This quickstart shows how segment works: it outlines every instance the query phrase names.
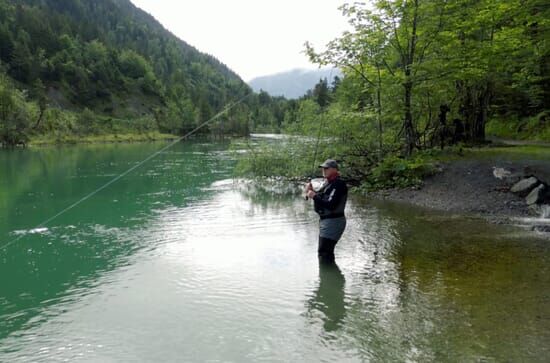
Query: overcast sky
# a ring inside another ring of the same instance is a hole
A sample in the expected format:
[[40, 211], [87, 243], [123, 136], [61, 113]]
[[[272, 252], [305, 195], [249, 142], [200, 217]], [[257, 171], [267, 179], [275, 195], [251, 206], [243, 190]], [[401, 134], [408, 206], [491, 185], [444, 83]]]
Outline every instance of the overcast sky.
[[204, 52], [213, 55], [236, 72], [246, 81], [256, 77], [275, 73], [295, 68], [316, 68], [302, 52], [304, 42], [309, 41], [318, 47], [324, 46], [327, 42], [341, 34], [346, 28], [346, 21], [337, 8], [346, 0], [213, 0], [191, 1], [157, 0], [131, 0], [134, 4], [151, 14], [167, 28], [180, 38]]

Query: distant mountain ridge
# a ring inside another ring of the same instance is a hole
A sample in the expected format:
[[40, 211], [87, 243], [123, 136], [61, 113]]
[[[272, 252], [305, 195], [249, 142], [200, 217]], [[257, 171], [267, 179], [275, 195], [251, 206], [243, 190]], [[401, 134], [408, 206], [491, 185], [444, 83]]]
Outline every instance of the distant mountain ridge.
[[326, 68], [315, 70], [301, 69], [297, 68], [289, 71], [255, 78], [248, 82], [249, 86], [256, 92], [263, 90], [273, 96], [283, 96], [290, 99], [295, 99], [304, 95], [318, 83], [320, 79], [327, 78], [330, 84], [335, 76], [342, 77], [341, 71], [335, 68]]

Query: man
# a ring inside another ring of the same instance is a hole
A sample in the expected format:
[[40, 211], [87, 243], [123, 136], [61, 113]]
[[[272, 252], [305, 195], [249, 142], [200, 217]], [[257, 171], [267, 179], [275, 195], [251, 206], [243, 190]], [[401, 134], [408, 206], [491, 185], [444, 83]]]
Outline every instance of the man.
[[319, 192], [314, 191], [311, 183], [308, 183], [306, 190], [306, 196], [314, 201], [314, 208], [320, 217], [320, 226], [318, 250], [318, 254], [320, 262], [333, 263], [335, 259], [334, 252], [334, 248], [344, 232], [346, 225], [346, 220], [344, 212], [347, 200], [348, 189], [344, 181], [340, 180], [339, 168], [338, 163], [334, 160], [328, 159], [319, 167], [323, 168], [323, 174], [327, 182]]

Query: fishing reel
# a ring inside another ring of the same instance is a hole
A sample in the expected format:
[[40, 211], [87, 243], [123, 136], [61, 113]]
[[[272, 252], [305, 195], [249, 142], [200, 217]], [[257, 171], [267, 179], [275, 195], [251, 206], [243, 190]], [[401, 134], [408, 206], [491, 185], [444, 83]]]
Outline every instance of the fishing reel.
[[[311, 184], [313, 191], [317, 193], [324, 189], [328, 182], [325, 178], [309, 178], [308, 180], [308, 184]], [[310, 199], [308, 197], [306, 194], [305, 199], [306, 201]]]

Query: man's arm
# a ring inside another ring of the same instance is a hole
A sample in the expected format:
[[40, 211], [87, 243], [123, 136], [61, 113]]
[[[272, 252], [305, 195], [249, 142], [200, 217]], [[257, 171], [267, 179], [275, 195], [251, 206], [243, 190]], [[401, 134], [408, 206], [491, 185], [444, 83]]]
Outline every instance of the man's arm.
[[338, 182], [334, 187], [331, 192], [327, 195], [322, 196], [318, 194], [315, 195], [313, 199], [319, 206], [327, 209], [332, 210], [336, 209], [341, 200], [347, 193], [347, 187], [344, 182]]

